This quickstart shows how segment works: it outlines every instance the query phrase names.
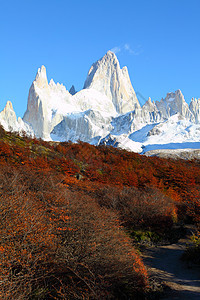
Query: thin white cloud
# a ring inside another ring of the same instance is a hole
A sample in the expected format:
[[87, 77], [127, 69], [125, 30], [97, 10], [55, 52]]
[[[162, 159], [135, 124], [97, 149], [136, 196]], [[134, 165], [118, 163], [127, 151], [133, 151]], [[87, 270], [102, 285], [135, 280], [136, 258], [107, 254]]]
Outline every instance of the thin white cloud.
[[140, 54], [141, 52], [141, 47], [139, 46], [138, 45], [137, 50], [133, 50], [129, 44], [127, 43], [122, 46], [117, 46], [111, 49], [111, 51], [115, 53], [116, 54], [120, 52], [126, 51], [127, 52], [132, 55], [136, 55], [136, 56]]
[[113, 48], [112, 47], [111, 51], [116, 54], [117, 53], [121, 52], [122, 48], [121, 50], [121, 47], [117, 46]]
[[130, 53], [130, 54], [135, 55], [139, 55], [141, 52], [141, 47], [139, 47], [138, 45], [137, 50], [133, 50], [130, 46], [129, 44], [125, 44], [124, 47], [124, 49]]
[[129, 44], [125, 44], [124, 47], [124, 49], [130, 53], [130, 54], [134, 54], [134, 52], [131, 48]]

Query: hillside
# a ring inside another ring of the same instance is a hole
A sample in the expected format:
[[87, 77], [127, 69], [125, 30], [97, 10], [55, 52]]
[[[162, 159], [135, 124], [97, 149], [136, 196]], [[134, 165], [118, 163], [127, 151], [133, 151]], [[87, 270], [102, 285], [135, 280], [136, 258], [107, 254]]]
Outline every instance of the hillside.
[[1, 180], [0, 223], [0, 233], [1, 237], [0, 248], [0, 299], [146, 299], [151, 292], [151, 284], [149, 283], [147, 270], [143, 263], [137, 248], [138, 233], [142, 231], [154, 240], [169, 241], [175, 238], [173, 230], [174, 224], [189, 222], [198, 225], [199, 221], [200, 189], [200, 161], [192, 161], [165, 159], [145, 156], [106, 146], [95, 146], [81, 142], [74, 144], [70, 142], [61, 143], [49, 142], [31, 138], [6, 131], [0, 127], [0, 176]]

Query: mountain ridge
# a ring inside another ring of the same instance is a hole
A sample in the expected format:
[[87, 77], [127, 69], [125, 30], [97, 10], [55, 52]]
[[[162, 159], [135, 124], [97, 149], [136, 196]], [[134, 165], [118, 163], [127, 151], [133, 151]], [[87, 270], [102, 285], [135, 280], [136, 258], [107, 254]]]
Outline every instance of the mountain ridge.
[[105, 55], [91, 66], [84, 84], [84, 88], [80, 91], [76, 92], [74, 87], [68, 91], [63, 84], [55, 83], [52, 78], [48, 83], [46, 68], [43, 66], [39, 69], [29, 91], [27, 107], [24, 117], [17, 120], [15, 113], [9, 101], [6, 107], [0, 114], [0, 122], [6, 130], [17, 131], [19, 132], [24, 131], [28, 134], [45, 140], [62, 141], [66, 141], [70, 140], [73, 142], [80, 140], [96, 145], [101, 144], [111, 144], [132, 151], [141, 153], [154, 143], [157, 150], [160, 145], [176, 142], [184, 143], [200, 142], [200, 107], [200, 99], [192, 99], [189, 106], [185, 100], [181, 90], [169, 93], [159, 101], [152, 101], [150, 97], [143, 106], [140, 105], [130, 80], [127, 67], [121, 68], [118, 60], [115, 54], [109, 50]]

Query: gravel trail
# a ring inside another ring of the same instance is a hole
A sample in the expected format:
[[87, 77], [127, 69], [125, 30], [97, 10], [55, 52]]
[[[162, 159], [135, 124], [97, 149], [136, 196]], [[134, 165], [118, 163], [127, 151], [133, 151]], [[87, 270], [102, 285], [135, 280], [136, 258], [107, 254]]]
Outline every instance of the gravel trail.
[[190, 232], [186, 237], [181, 239], [175, 244], [163, 246], [148, 248], [143, 257], [144, 262], [149, 268], [151, 276], [163, 284], [167, 287], [165, 294], [160, 299], [167, 300], [177, 299], [188, 300], [200, 300], [200, 269], [187, 263], [180, 260], [181, 256], [185, 249], [188, 242], [189, 244], [189, 237], [191, 234]]

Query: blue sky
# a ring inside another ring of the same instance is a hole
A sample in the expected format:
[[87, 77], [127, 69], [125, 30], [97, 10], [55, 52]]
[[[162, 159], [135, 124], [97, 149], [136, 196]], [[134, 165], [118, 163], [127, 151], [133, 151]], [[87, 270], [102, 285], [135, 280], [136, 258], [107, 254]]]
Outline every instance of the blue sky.
[[[26, 109], [28, 93], [31, 84], [35, 77], [37, 70], [43, 63], [46, 67], [49, 81], [52, 77], [55, 82], [63, 83], [69, 89], [73, 83], [78, 91], [82, 88], [88, 71], [92, 63], [99, 59], [109, 50], [114, 49], [122, 67], [127, 66], [134, 89], [147, 100], [149, 96], [154, 100], [159, 100], [169, 92], [181, 89], [188, 103], [192, 97], [200, 98], [200, 23], [199, 19], [200, 5], [200, 0], [129, 0], [89, 0], [81, 1], [75, 0], [71, 1], [65, 0], [7, 0], [0, 2], [0, 111], [4, 108], [7, 100], [11, 100], [18, 117], [23, 115]], [[144, 102], [140, 96], [141, 103]]]

